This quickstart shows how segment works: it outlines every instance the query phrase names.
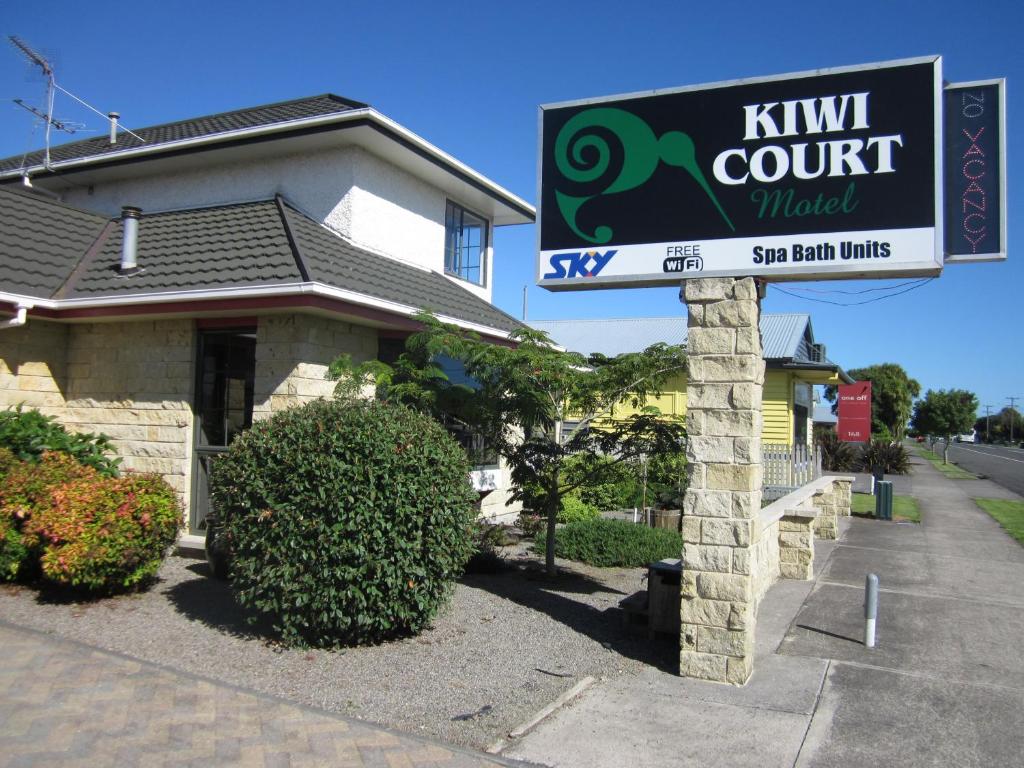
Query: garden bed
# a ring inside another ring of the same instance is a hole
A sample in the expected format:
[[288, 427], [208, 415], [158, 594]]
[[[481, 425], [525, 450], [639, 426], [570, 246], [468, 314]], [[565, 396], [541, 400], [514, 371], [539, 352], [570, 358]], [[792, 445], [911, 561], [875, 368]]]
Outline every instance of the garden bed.
[[171, 556], [160, 569], [159, 580], [148, 592], [89, 602], [58, 602], [25, 586], [0, 586], [0, 613], [6, 621], [66, 637], [195, 674], [276, 695], [298, 702], [472, 747], [485, 748], [587, 675], [601, 677], [635, 673], [651, 663], [673, 671], [679, 651], [671, 640], [648, 641], [645, 633], [625, 626], [617, 603], [645, 586], [646, 569], [600, 569], [559, 561], [565, 572], [552, 582], [543, 578], [538, 558], [521, 545], [503, 551], [510, 566], [497, 574], [466, 576], [431, 628], [414, 638], [334, 652], [286, 649], [246, 624], [225, 583], [209, 578], [205, 562]]

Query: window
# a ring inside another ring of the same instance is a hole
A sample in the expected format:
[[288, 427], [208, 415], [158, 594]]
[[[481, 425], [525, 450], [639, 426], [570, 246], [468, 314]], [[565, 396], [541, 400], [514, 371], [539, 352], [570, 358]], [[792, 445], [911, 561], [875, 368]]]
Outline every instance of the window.
[[446, 208], [445, 227], [445, 272], [481, 286], [484, 281], [484, 262], [487, 246], [487, 222], [482, 218], [449, 201]]

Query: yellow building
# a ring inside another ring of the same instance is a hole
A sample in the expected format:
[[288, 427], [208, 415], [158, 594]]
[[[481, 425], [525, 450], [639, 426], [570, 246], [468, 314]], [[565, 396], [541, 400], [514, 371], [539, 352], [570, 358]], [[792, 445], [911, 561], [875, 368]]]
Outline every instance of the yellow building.
[[[772, 444], [809, 445], [811, 440], [815, 385], [846, 383], [851, 381], [841, 367], [827, 358], [824, 345], [815, 341], [810, 316], [806, 314], [762, 314], [760, 325], [766, 369], [763, 397], [763, 442]], [[529, 321], [531, 326], [548, 334], [554, 342], [567, 349], [587, 355], [595, 352], [609, 356], [638, 351], [658, 342], [686, 345], [686, 319], [684, 315], [676, 317], [581, 320]], [[685, 374], [668, 381], [662, 396], [649, 402], [665, 413], [685, 416], [687, 383]], [[622, 416], [629, 413], [628, 406], [622, 406]]]

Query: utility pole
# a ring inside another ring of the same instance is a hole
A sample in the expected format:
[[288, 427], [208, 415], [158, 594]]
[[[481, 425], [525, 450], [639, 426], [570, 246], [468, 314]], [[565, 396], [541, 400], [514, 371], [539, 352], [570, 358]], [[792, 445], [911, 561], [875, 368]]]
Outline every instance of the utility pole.
[[986, 411], [986, 443], [991, 443], [990, 434], [990, 421], [991, 409], [994, 407], [991, 405], [985, 405]]
[[1021, 397], [1008, 397], [1007, 399], [1010, 403], [1010, 411], [1009, 415], [1010, 423], [1010, 440], [1011, 446], [1014, 442], [1014, 425], [1016, 413], [1015, 404], [1016, 399], [1017, 401]]

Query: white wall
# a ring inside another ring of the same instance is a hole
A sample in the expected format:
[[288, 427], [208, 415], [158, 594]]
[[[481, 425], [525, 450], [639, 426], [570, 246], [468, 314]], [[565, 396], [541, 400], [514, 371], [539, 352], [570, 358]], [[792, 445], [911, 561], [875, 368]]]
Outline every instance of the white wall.
[[[444, 224], [446, 193], [359, 147], [345, 147], [254, 162], [209, 165], [199, 169], [100, 183], [89, 190], [75, 188], [64, 194], [66, 203], [117, 217], [125, 204], [141, 207], [145, 213], [272, 198], [279, 192], [299, 208], [355, 244], [373, 252], [443, 273]], [[489, 301], [491, 297], [492, 257], [488, 249], [484, 287], [453, 278], [455, 282]]]

